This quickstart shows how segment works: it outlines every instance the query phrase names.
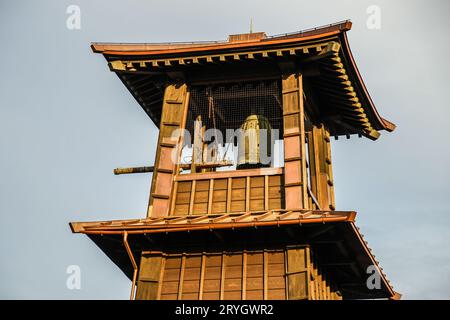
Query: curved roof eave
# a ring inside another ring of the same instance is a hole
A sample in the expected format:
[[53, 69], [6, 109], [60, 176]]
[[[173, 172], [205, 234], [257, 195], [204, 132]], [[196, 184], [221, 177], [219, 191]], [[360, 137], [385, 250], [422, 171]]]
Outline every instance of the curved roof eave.
[[348, 61], [348, 68], [353, 74], [355, 78], [355, 82], [359, 87], [360, 90], [363, 95], [363, 98], [368, 106], [372, 117], [372, 121], [375, 120], [374, 124], [375, 130], [385, 130], [391, 132], [396, 129], [396, 125], [380, 116], [367, 89], [357, 66], [349, 45], [348, 38], [345, 32], [341, 32], [340, 37], [341, 47], [344, 55]]

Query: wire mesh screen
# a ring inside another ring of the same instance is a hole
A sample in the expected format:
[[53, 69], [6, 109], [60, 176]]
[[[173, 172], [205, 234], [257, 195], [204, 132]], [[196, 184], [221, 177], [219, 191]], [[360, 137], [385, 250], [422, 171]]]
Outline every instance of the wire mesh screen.
[[214, 128], [219, 130], [225, 135], [226, 129], [239, 129], [249, 115], [261, 115], [267, 118], [272, 128], [282, 130], [282, 106], [280, 84], [279, 80], [266, 80], [264, 81], [245, 82], [207, 86], [194, 86], [190, 88], [189, 118], [187, 124], [187, 128], [192, 134], [194, 121], [200, 116], [203, 124], [207, 129]]

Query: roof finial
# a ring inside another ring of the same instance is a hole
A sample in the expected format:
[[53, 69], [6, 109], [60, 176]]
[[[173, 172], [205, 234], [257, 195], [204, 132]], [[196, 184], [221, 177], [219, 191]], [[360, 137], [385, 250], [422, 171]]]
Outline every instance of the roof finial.
[[251, 18], [250, 21], [250, 33], [249, 31], [250, 34], [253, 33], [253, 18]]

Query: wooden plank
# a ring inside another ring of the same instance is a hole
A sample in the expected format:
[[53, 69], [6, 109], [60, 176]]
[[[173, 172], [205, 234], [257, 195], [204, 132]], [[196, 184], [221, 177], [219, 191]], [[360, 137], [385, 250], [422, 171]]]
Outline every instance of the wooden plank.
[[207, 212], [209, 215], [212, 211], [212, 206], [214, 191], [214, 179], [211, 179], [209, 185], [208, 201], [208, 205]]
[[[325, 153], [326, 151], [326, 159], [327, 165], [326, 169], [328, 178], [332, 181], [333, 181], [333, 175], [331, 157], [331, 145], [329, 132], [325, 129], [324, 130], [324, 137], [326, 148]], [[329, 192], [329, 206], [331, 210], [335, 210], [335, 204], [334, 187], [335, 186], [331, 185], [328, 190]]]
[[178, 182], [174, 182], [173, 185], [170, 203], [169, 213], [170, 211], [172, 215], [175, 208], [176, 203], [178, 195]]
[[203, 146], [202, 125], [202, 119], [201, 115], [197, 115], [197, 117], [194, 123], [194, 136], [192, 149], [192, 153], [191, 172], [196, 174], [197, 170], [196, 165], [202, 163], [203, 161]]
[[310, 249], [308, 246], [306, 249], [306, 274], [307, 282], [306, 286], [307, 294], [308, 299], [311, 299], [310, 287], [310, 283], [311, 279], [310, 280], [311, 266], [311, 254]]
[[226, 255], [224, 252], [222, 255], [221, 268], [220, 287], [220, 293], [219, 300], [224, 300], [224, 296], [225, 280], [225, 274], [226, 260], [225, 262]]
[[[147, 213], [147, 217], [163, 217], [169, 214], [171, 207], [171, 202], [170, 197], [173, 196], [172, 189], [173, 175], [177, 165], [171, 160], [172, 148], [167, 146], [167, 144], [173, 145], [179, 143], [180, 137], [175, 140], [173, 136], [174, 131], [180, 128], [184, 120], [188, 103], [187, 85], [184, 83], [170, 83], [165, 89], [160, 128], [157, 147], [154, 164], [155, 169], [153, 174]], [[177, 126], [167, 125], [163, 123], [181, 123]], [[178, 102], [176, 104], [170, 103], [174, 101]], [[156, 197], [153, 195], [161, 195], [161, 197]]]
[[167, 258], [163, 257], [161, 267], [159, 278], [158, 288], [157, 293], [157, 300], [160, 300], [161, 298], [162, 285], [164, 276], [165, 269], [165, 265], [166, 259]]
[[192, 181], [191, 190], [189, 206], [189, 209], [188, 214], [191, 215], [193, 214], [194, 204], [196, 188], [196, 180]]
[[268, 298], [268, 254], [266, 250], [264, 250], [263, 255], [263, 300], [267, 300]]
[[264, 208], [265, 210], [269, 210], [269, 176], [264, 176]]
[[246, 300], [247, 282], [247, 252], [244, 251], [242, 255], [243, 256], [242, 267], [242, 289], [241, 287], [242, 295], [242, 300]]
[[250, 187], [251, 189], [250, 182], [250, 177], [246, 177], [246, 184], [245, 201], [245, 211], [248, 212], [250, 211]]
[[183, 181], [204, 180], [226, 178], [234, 178], [252, 176], [278, 175], [283, 174], [283, 168], [274, 168], [264, 168], [252, 169], [229, 171], [222, 171], [212, 172], [198, 173], [182, 174], [175, 176], [175, 181]]
[[186, 255], [183, 255], [181, 259], [181, 263], [180, 276], [178, 286], [177, 299], [180, 300], [182, 299], [183, 288], [184, 282], [184, 276], [186, 260]]
[[315, 267], [313, 261], [311, 261], [310, 276], [311, 280], [310, 281], [310, 299], [313, 300], [317, 300], [316, 295], [315, 287], [316, 283], [316, 277], [315, 279], [314, 269]]

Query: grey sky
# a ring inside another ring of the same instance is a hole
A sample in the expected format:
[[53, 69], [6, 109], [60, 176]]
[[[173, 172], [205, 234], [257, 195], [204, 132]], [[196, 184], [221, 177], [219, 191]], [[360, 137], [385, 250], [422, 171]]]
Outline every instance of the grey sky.
[[[377, 142], [356, 138], [333, 141], [333, 153], [337, 209], [358, 211], [357, 222], [396, 290], [409, 299], [450, 298], [450, 178], [449, 73], [449, 1], [320, 1], [111, 1], [10, 1], [0, 0], [0, 35], [2, 64], [0, 78], [0, 215], [0, 298], [128, 299], [130, 283], [116, 266], [85, 236], [71, 234], [68, 221], [100, 220], [144, 217], [151, 175], [113, 176], [112, 169], [119, 166], [151, 165], [158, 131], [117, 77], [109, 71], [103, 58], [92, 53], [89, 47], [90, 41], [133, 42], [183, 41], [226, 39], [228, 34], [247, 32], [252, 16], [255, 30], [275, 34], [299, 30], [350, 18], [354, 24], [349, 36], [351, 48], [373, 100], [383, 116], [397, 124], [397, 130], [391, 134], [384, 133]], [[73, 3], [81, 7], [81, 30], [71, 31], [66, 28], [66, 8]], [[73, 264], [81, 266], [81, 290], [67, 290], [66, 285], [66, 267]], [[377, 4], [381, 9], [381, 30], [369, 30], [366, 26], [366, 7]]]

